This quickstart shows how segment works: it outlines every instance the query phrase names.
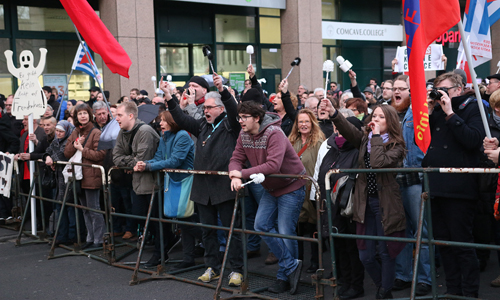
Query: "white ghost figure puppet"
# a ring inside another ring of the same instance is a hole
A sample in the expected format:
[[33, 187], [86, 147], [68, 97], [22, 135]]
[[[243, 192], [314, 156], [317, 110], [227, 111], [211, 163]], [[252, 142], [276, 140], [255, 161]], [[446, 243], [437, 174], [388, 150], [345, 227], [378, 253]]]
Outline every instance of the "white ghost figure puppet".
[[21, 82], [14, 96], [12, 111], [12, 114], [18, 119], [23, 119], [25, 115], [33, 114], [35, 119], [44, 114], [46, 109], [47, 100], [42, 90], [38, 79], [44, 70], [46, 59], [47, 49], [43, 48], [40, 48], [40, 60], [36, 68], [34, 65], [34, 57], [32, 52], [28, 50], [22, 51], [19, 58], [19, 68], [15, 67], [12, 60], [13, 54], [12, 50], [7, 50], [4, 52], [7, 62], [8, 71], [14, 76], [20, 80]]

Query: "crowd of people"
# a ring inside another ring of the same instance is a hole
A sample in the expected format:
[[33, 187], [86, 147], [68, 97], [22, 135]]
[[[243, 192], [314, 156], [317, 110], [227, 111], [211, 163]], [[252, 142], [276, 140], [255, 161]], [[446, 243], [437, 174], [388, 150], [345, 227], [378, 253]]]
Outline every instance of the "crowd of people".
[[[160, 181], [161, 169], [229, 171], [229, 176], [194, 175], [189, 198], [195, 203], [194, 213], [181, 220], [230, 227], [232, 219], [236, 191], [244, 189], [246, 215], [237, 217], [235, 225], [239, 227], [244, 217], [248, 229], [264, 232], [313, 237], [318, 226], [317, 210], [323, 205], [317, 202], [315, 186], [303, 179], [267, 177], [272, 174], [310, 175], [317, 181], [321, 198], [326, 200], [325, 175], [331, 169], [360, 169], [446, 167], [497, 167], [500, 153], [500, 74], [489, 75], [487, 85], [480, 87], [483, 101], [477, 101], [462, 70], [444, 73], [429, 81], [426, 88], [439, 92], [437, 100], [427, 98], [432, 141], [425, 154], [415, 143], [411, 93], [408, 76], [398, 74], [378, 85], [376, 77], [361, 87], [353, 70], [349, 70], [350, 87], [342, 91], [336, 82], [330, 82], [328, 90], [299, 85], [295, 95], [285, 78], [274, 93], [266, 95], [257, 80], [253, 66], [249, 65], [245, 89], [240, 93], [222, 83], [221, 75], [213, 73], [213, 88], [203, 77], [193, 76], [183, 89], [163, 80], [153, 98], [149, 99], [147, 91], [135, 88], [112, 105], [108, 105], [109, 93], [93, 86], [89, 101], [64, 101], [49, 87], [42, 87], [48, 101], [46, 114], [33, 121], [33, 133], [28, 135], [29, 117], [17, 121], [11, 114], [13, 94], [0, 101], [3, 110], [0, 122], [0, 151], [14, 154], [19, 165], [21, 189], [26, 193], [30, 190], [30, 161], [37, 160], [42, 179], [41, 193], [46, 197], [62, 201], [68, 188], [68, 201], [73, 202], [72, 189], [59, 162], [67, 161], [79, 152], [84, 164], [102, 165], [108, 170], [113, 166], [127, 168], [112, 170], [109, 183], [111, 204], [115, 212], [145, 216], [153, 198], [152, 217], [159, 216], [157, 201], [170, 201], [155, 196], [155, 182], [182, 181], [192, 176], [186, 173], [169, 173]], [[329, 184], [334, 187], [344, 177], [351, 185], [334, 194], [331, 218], [338, 233], [415, 238], [419, 227], [423, 173], [402, 172], [396, 173], [333, 174]], [[429, 173], [430, 196], [434, 237], [439, 240], [475, 243], [500, 243], [500, 223], [494, 218], [494, 202], [499, 183], [497, 174], [451, 174]], [[407, 289], [412, 285], [414, 244], [388, 241], [336, 239], [335, 244], [340, 299], [353, 299], [363, 296], [365, 270], [377, 288], [376, 299], [391, 299], [392, 291]], [[443, 267], [448, 294], [478, 298], [479, 292], [479, 274], [487, 265], [491, 251], [462, 247], [438, 246], [431, 252], [427, 244], [422, 244], [415, 293], [421, 297], [431, 292], [431, 253], [435, 253], [437, 264]], [[278, 263], [277, 281], [268, 290], [274, 293], [296, 293], [306, 251], [312, 253], [305, 272], [314, 274], [319, 267], [318, 244], [262, 235], [269, 249], [266, 265]], [[211, 228], [181, 225], [183, 261], [173, 269], [184, 269], [195, 265], [195, 259], [202, 251], [207, 269], [197, 280], [208, 282], [218, 279], [227, 238], [224, 232]], [[243, 279], [243, 254], [249, 258], [260, 256], [261, 236], [248, 235], [248, 253], [243, 253], [241, 234], [233, 233], [228, 256], [231, 268], [229, 286], [240, 286]], [[82, 177], [75, 186], [79, 204], [94, 209], [102, 209], [102, 182], [99, 168], [82, 167]], [[170, 225], [154, 223], [149, 230], [156, 250], [144, 267], [156, 267], [178, 241], [179, 237]], [[101, 248], [107, 225], [102, 214], [83, 209], [85, 240], [81, 248]], [[113, 235], [127, 241], [135, 241], [141, 233], [145, 222], [138, 219], [113, 217]], [[83, 213], [69, 206], [63, 213], [55, 244], [72, 244], [76, 242], [76, 214]], [[99, 146], [102, 133], [114, 119], [120, 128], [114, 147], [102, 150]], [[141, 105], [158, 105], [158, 116], [147, 124], [137, 116]], [[12, 200], [0, 195], [0, 222], [11, 219]], [[39, 226], [47, 225], [51, 211], [61, 212], [61, 207], [44, 201], [45, 219], [39, 218]], [[492, 137], [487, 139], [478, 105], [485, 105]], [[350, 195], [351, 212], [347, 214], [343, 199]], [[500, 287], [500, 276], [491, 282], [491, 286]], [[427, 224], [424, 220], [422, 235], [427, 238]], [[29, 141], [35, 143], [35, 151], [29, 151]], [[160, 225], [164, 240], [160, 240]]]

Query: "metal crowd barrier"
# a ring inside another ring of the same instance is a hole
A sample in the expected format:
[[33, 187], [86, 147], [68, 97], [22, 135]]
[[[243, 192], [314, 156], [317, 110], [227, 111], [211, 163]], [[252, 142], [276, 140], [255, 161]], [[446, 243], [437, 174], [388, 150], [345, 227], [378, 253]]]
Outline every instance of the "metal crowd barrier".
[[[496, 168], [388, 168], [384, 169], [333, 169], [328, 172], [325, 177], [326, 202], [329, 228], [329, 233], [330, 253], [332, 260], [332, 267], [334, 279], [337, 277], [336, 272], [335, 259], [334, 238], [362, 239], [411, 243], [415, 243], [416, 247], [413, 268], [413, 276], [411, 289], [410, 300], [417, 299], [415, 294], [416, 290], [420, 252], [422, 243], [429, 244], [430, 265], [432, 284], [432, 296], [418, 297], [418, 299], [438, 299], [442, 298], [451, 299], [477, 299], [473, 298], [451, 295], [438, 295], [437, 290], [436, 274], [434, 250], [434, 245], [461, 247], [467, 247], [479, 249], [500, 250], [500, 245], [491, 245], [459, 242], [435, 240], [433, 236], [431, 208], [429, 193], [429, 184], [428, 173], [436, 172], [441, 173], [500, 173], [500, 169]], [[421, 203], [418, 229], [416, 238], [409, 238], [387, 237], [351, 234], [345, 234], [333, 232], [332, 217], [331, 212], [332, 206], [330, 178], [332, 174], [341, 173], [410, 173], [412, 172], [422, 172], [424, 177], [423, 190], [421, 197]], [[427, 225], [427, 239], [422, 239], [422, 233], [424, 221], [424, 214]], [[337, 297], [337, 290], [335, 287], [334, 292], [334, 297]]]
[[[79, 229], [77, 229], [78, 241], [73, 248], [61, 245], [59, 246], [71, 252], [54, 256], [55, 240], [54, 238], [48, 259], [71, 255], [84, 255], [112, 265], [117, 267], [133, 270], [132, 280], [128, 284], [133, 285], [149, 280], [166, 279], [172, 279], [207, 287], [215, 288], [214, 299], [220, 299], [220, 291], [226, 291], [234, 294], [226, 299], [239, 298], [276, 299], [276, 296], [269, 296], [261, 294], [267, 287], [249, 290], [249, 283], [246, 252], [246, 238], [248, 234], [262, 235], [318, 243], [319, 268], [311, 278], [315, 288], [314, 298], [324, 299], [324, 286], [331, 286], [334, 290], [334, 297], [338, 297], [337, 288], [337, 277], [334, 244], [336, 238], [382, 240], [403, 242], [416, 244], [416, 249], [413, 270], [413, 280], [410, 297], [401, 299], [415, 299], [415, 293], [420, 255], [420, 246], [424, 243], [429, 244], [432, 282], [432, 296], [418, 297], [418, 299], [472, 299], [458, 296], [437, 294], [436, 277], [433, 245], [456, 246], [495, 250], [500, 250], [500, 246], [436, 240], [433, 237], [429, 192], [428, 173], [434, 172], [447, 173], [499, 173], [500, 169], [467, 168], [410, 168], [374, 169], [338, 169], [330, 170], [325, 176], [326, 199], [321, 200], [319, 188], [316, 181], [306, 175], [291, 175], [285, 174], [271, 175], [267, 177], [296, 178], [309, 180], [316, 186], [317, 216], [317, 237], [306, 237], [259, 232], [246, 229], [244, 196], [237, 192], [233, 215], [233, 219], [230, 227], [217, 226], [183, 221], [176, 219], [166, 219], [162, 217], [163, 201], [161, 184], [157, 175], [157, 185], [153, 188], [147, 216], [132, 215], [111, 211], [110, 193], [103, 166], [74, 163], [57, 162], [57, 164], [69, 164], [101, 169], [105, 210], [92, 209], [78, 204], [74, 180], [69, 181], [73, 186], [74, 203], [67, 203], [69, 185], [67, 183], [63, 201], [59, 201], [39, 196], [30, 196], [36, 181], [41, 186], [40, 176], [35, 172], [36, 179], [31, 186], [29, 195], [16, 191], [18, 195], [35, 198], [41, 201], [47, 201], [62, 205], [56, 229], [56, 237], [62, 214], [67, 205], [76, 209], [84, 209], [105, 215], [108, 232], [105, 236], [102, 256], [91, 254], [97, 249], [82, 250], [79, 245], [80, 240]], [[331, 210], [331, 187], [329, 177], [335, 173], [395, 173], [422, 172], [424, 177], [424, 191], [421, 196], [420, 218], [417, 238], [403, 238], [345, 234], [333, 232]], [[161, 263], [155, 271], [140, 269], [140, 264], [145, 242], [145, 237], [150, 221], [174, 224], [181, 224], [227, 231], [229, 232], [219, 280], [217, 286], [178, 276], [185, 272], [198, 269], [201, 265], [171, 272], [166, 272], [163, 239], [163, 228], [159, 225], [161, 246]], [[119, 262], [120, 258], [128, 255], [136, 250], [136, 246], [118, 259], [115, 252], [117, 246], [131, 246], [127, 243], [115, 245], [112, 222], [113, 216], [145, 220], [145, 225], [137, 259], [134, 267]], [[242, 233], [244, 267], [243, 282], [238, 290], [222, 287], [223, 276], [226, 265], [228, 252], [231, 242], [231, 237], [234, 232]], [[324, 269], [322, 259], [321, 212], [328, 216], [331, 263], [333, 278], [324, 278]], [[159, 172], [170, 172], [217, 176], [228, 176], [228, 172], [170, 169], [166, 169]], [[24, 209], [24, 214], [16, 245], [21, 246], [20, 240], [31, 201], [27, 201], [27, 205]], [[159, 218], [150, 217], [155, 194], [158, 198]], [[241, 228], [234, 228], [236, 214], [240, 205], [242, 213]], [[427, 222], [428, 238], [422, 239], [422, 230], [424, 214]], [[149, 274], [150, 277], [138, 279], [138, 272]], [[133, 168], [124, 168], [112, 167], [108, 173], [108, 179], [112, 170], [120, 169], [130, 170]], [[48, 242], [42, 233], [38, 238], [44, 242]], [[76, 213], [78, 227], [78, 214]], [[326, 210], [322, 204], [326, 204]]]

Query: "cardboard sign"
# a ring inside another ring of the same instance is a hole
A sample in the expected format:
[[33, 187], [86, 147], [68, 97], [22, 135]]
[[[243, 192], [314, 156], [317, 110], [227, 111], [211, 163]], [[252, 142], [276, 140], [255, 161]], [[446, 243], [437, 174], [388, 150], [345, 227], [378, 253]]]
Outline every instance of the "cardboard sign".
[[12, 110], [12, 114], [18, 119], [23, 119], [25, 115], [33, 114], [34, 118], [37, 119], [45, 113], [47, 102], [47, 100], [42, 90], [38, 79], [44, 70], [46, 59], [47, 49], [43, 48], [40, 48], [41, 57], [37, 67], [34, 66], [34, 57], [32, 52], [28, 50], [22, 51], [19, 58], [20, 67], [16, 68], [13, 63], [13, 52], [7, 49], [4, 53], [6, 58], [8, 70], [14, 77], [18, 78], [21, 82], [14, 96]]
[[[441, 59], [443, 54], [443, 50], [442, 45], [435, 44], [431, 44], [427, 49], [425, 54], [423, 63], [424, 63], [424, 71], [439, 70], [444, 70], [444, 63]], [[398, 62], [395, 66], [395, 72], [408, 72], [408, 63], [407, 50], [406, 46], [397, 48], [396, 58]]]
[[3, 195], [5, 197], [10, 198], [10, 193], [12, 178], [12, 174], [14, 162], [14, 154], [8, 154], [1, 152], [0, 153], [0, 195]]
[[231, 87], [241, 93], [244, 89], [245, 73], [230, 73], [229, 77], [230, 85]]

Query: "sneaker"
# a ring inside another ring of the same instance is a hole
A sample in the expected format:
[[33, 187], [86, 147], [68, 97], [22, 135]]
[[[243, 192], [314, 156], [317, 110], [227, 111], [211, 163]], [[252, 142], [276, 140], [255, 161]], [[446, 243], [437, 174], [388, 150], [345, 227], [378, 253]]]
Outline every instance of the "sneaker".
[[278, 263], [278, 260], [275, 255], [271, 252], [270, 251], [265, 261], [265, 264], [268, 265], [272, 265]]
[[290, 289], [290, 285], [289, 282], [279, 279], [278, 278], [274, 285], [270, 286], [268, 289], [269, 292], [274, 293], [283, 293], [289, 290]]
[[302, 268], [302, 260], [298, 260], [298, 264], [296, 268], [288, 277], [290, 284], [290, 294], [293, 295], [296, 293], [301, 274]]
[[234, 287], [238, 287], [241, 285], [243, 278], [241, 273], [235, 272], [231, 272], [231, 273], [229, 276], [229, 286]]
[[130, 239], [136, 235], [132, 234], [132, 232], [128, 231], [126, 231], [124, 235], [123, 234], [122, 239], [123, 239], [125, 240]]
[[416, 287], [416, 295], [419, 296], [424, 296], [430, 293], [432, 288], [431, 285], [423, 283], [418, 283]]
[[393, 290], [397, 291], [406, 289], [411, 287], [412, 283], [413, 282], [407, 282], [400, 279], [395, 279], [393, 287]]
[[500, 287], [500, 274], [497, 278], [492, 281], [491, 281], [490, 285], [493, 287]]
[[198, 281], [199, 280], [206, 283], [212, 282], [211, 281], [219, 278], [219, 275], [215, 273], [211, 267], [208, 267], [207, 269], [202, 276], [198, 277]]
[[[145, 268], [155, 268], [159, 265], [161, 264], [161, 257], [155, 254], [153, 254], [153, 255], [144, 265]], [[167, 263], [169, 259], [168, 255], [165, 255], [165, 263]]]
[[184, 261], [174, 266], [169, 270], [171, 271], [175, 271], [184, 269], [195, 266], [195, 263], [193, 262], [184, 262]]

